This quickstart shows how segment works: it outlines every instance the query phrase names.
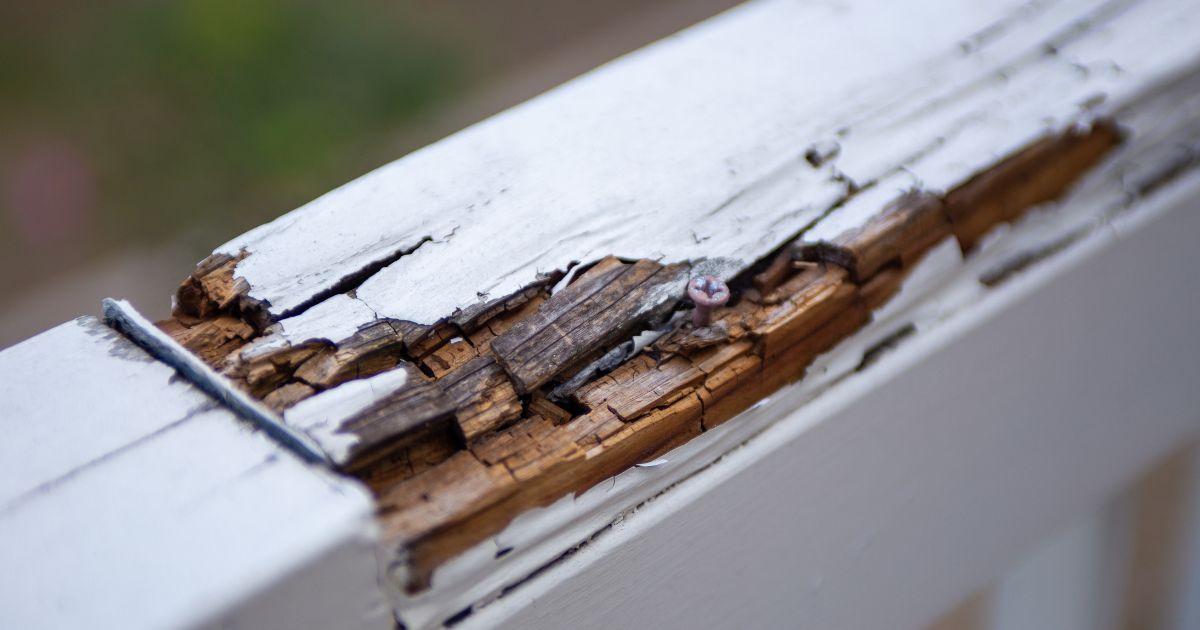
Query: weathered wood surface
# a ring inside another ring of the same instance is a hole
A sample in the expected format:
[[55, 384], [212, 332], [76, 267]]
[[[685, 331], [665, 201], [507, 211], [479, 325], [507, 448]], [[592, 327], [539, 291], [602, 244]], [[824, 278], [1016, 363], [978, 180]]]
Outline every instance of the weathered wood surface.
[[220, 626], [234, 628], [344, 627], [391, 628], [376, 582], [371, 499], [357, 485], [301, 461], [178, 376], [176, 372], [92, 317], [62, 325], [0, 353], [0, 424], [5, 436], [0, 445], [0, 553], [6, 570], [0, 580], [0, 626], [7, 628], [58, 628], [101, 627], [140, 629]]
[[615, 341], [630, 336], [636, 326], [668, 312], [682, 296], [682, 288], [688, 277], [689, 265], [670, 265], [665, 267], [651, 261], [641, 260], [628, 264], [610, 257], [602, 260], [548, 300], [533, 316], [519, 322], [492, 341], [491, 349], [520, 392], [527, 393], [587, 359], [603, 352]]
[[463, 437], [469, 441], [500, 428], [522, 416], [523, 407], [512, 382], [495, 360], [489, 357], [476, 357], [443, 377], [438, 382], [453, 402], [451, 411], [456, 414], [457, 422]]
[[338, 432], [352, 435], [355, 442], [347, 456], [348, 460], [359, 458], [378, 457], [391, 441], [400, 436], [441, 423], [447, 425], [454, 422], [456, 405], [437, 384], [429, 382], [412, 364], [403, 363], [387, 375], [399, 375], [391, 392], [381, 397], [365, 409], [351, 416], [341, 423]]
[[[162, 325], [237, 383], [310, 432], [377, 492], [385, 534], [406, 559], [408, 589], [428, 587], [434, 568], [504, 528], [517, 515], [593, 485], [711, 429], [803, 375], [814, 360], [888, 310], [926, 253], [952, 238], [969, 257], [1001, 226], [1065, 195], [1093, 172], [1118, 180], [1135, 171], [1146, 190], [1192, 164], [1156, 154], [1143, 173], [1127, 152], [1119, 173], [1103, 163], [1127, 139], [1142, 153], [1167, 143], [1138, 136], [1162, 132], [1141, 120], [1149, 98], [1194, 69], [1199, 46], [1185, 34], [1200, 21], [1200, 8], [1166, 0], [1063, 0], [968, 7], [935, 1], [895, 7], [850, 3], [842, 14], [814, 5], [764, 1], [747, 4], [706, 26], [648, 49], [377, 171], [222, 247], [183, 285], [177, 322]], [[398, 371], [421, 370], [429, 396], [451, 401], [444, 415], [414, 411], [388, 418], [371, 461], [358, 461], [337, 429], [360, 411], [338, 403], [343, 394]], [[709, 272], [731, 281], [735, 296], [703, 330], [686, 323], [685, 277]], [[252, 338], [221, 332], [232, 317], [253, 328]], [[299, 410], [324, 409], [318, 422], [306, 425]], [[1192, 130], [1188, 117], [1175, 113], [1174, 132]], [[1107, 191], [1097, 213], [1128, 193]], [[1055, 239], [1078, 233], [1054, 227]]]

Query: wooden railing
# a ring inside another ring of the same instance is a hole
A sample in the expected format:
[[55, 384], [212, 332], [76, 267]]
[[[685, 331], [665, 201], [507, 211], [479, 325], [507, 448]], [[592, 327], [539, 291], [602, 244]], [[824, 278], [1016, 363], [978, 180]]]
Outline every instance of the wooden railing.
[[[290, 472], [298, 489], [325, 482], [346, 490], [343, 499], [305, 498], [301, 507], [244, 504], [264, 519], [315, 518], [327, 502], [346, 502], [345, 517], [263, 564], [262, 580], [301, 600], [220, 605], [250, 616], [313, 608], [303, 593], [320, 593], [348, 618], [382, 593], [408, 628], [450, 625], [556, 627], [581, 619], [628, 626], [920, 627], [998, 580], [1062, 522], [1096, 510], [1160, 458], [1194, 440], [1199, 424], [1195, 325], [1200, 299], [1190, 267], [1198, 220], [1200, 116], [1200, 8], [1168, 0], [1016, 2], [973, 7], [942, 1], [832, 6], [758, 0], [636, 53], [373, 172], [221, 247], [182, 282], [173, 318], [152, 326], [120, 301], [108, 303], [108, 323], [191, 383], [173, 383], [170, 396], [217, 400], [231, 445], [248, 438], [233, 426], [239, 416], [309, 463]], [[732, 300], [695, 321], [687, 286], [700, 276], [727, 286]], [[146, 413], [165, 422], [73, 459], [92, 461], [191, 418], [147, 404]], [[74, 328], [56, 329], [80, 348], [133, 348], [123, 337], [85, 344]], [[219, 457], [194, 454], [198, 479], [227, 474]], [[1, 355], [13, 373], [48, 337]], [[129, 464], [151, 472], [163, 454], [147, 443]], [[361, 588], [376, 559], [364, 536], [378, 543], [379, 588]], [[23, 490], [77, 473], [65, 466]], [[338, 572], [311, 558], [341, 552]]]

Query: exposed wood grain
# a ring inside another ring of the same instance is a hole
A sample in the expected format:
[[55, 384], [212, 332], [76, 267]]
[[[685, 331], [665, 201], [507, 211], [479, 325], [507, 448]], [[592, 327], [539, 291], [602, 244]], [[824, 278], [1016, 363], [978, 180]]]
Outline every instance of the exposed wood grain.
[[186, 319], [169, 319], [158, 324], [162, 330], [211, 365], [216, 365], [236, 350], [255, 337], [257, 333], [254, 328], [238, 317], [227, 315], [222, 315], [207, 319], [196, 320]]
[[396, 438], [416, 430], [435, 425], [452, 423], [454, 419], [455, 404], [436, 383], [429, 381], [410, 363], [401, 363], [394, 369], [405, 372], [405, 381], [401, 386], [366, 409], [343, 421], [337, 431], [352, 436], [354, 440], [349, 458], [355, 467], [361, 466], [373, 459], [386, 455], [387, 448], [396, 448]]
[[857, 287], [847, 279], [846, 271], [836, 267], [820, 267], [805, 270], [781, 286], [779, 291], [789, 295], [781, 303], [766, 310], [763, 315], [763, 322], [756, 330], [763, 348], [761, 353], [769, 360], [779, 353], [797, 343], [814, 329], [847, 310], [857, 298]]
[[889, 264], [908, 264], [951, 233], [950, 225], [937, 197], [928, 193], [915, 191], [903, 195], [890, 203], [861, 226], [848, 230], [829, 243], [806, 244], [802, 253], [806, 259], [831, 262], [847, 269], [852, 279], [860, 282], [871, 278], [883, 267]]
[[[330, 352], [327, 343], [315, 341], [293, 346], [284, 347], [278, 351], [257, 355], [248, 360], [243, 360], [240, 355], [231, 355], [222, 365], [222, 372], [244, 387], [257, 397], [264, 398], [285, 385], [298, 369], [313, 358]], [[297, 393], [302, 390], [293, 387], [292, 392]], [[307, 385], [322, 386], [320, 382]]]
[[660, 363], [648, 356], [642, 355], [629, 361], [610, 374], [598, 379], [576, 393], [575, 398], [591, 409], [606, 408], [624, 421], [632, 421], [655, 408], [667, 406], [686, 395], [703, 379], [704, 373], [685, 359], [676, 357]]
[[688, 265], [663, 266], [645, 259], [627, 264], [611, 256], [598, 263], [557, 294], [553, 295], [533, 317], [518, 323], [492, 341], [491, 350], [512, 378], [519, 392], [526, 393], [544, 384], [563, 372], [597, 355], [599, 350], [633, 333], [637, 326], [669, 309], [682, 296]]
[[1012, 221], [1030, 208], [1060, 197], [1085, 173], [1099, 162], [1107, 152], [1119, 142], [1120, 136], [1114, 124], [1101, 121], [1087, 131], [1070, 130], [1062, 135], [1044, 138], [974, 177], [948, 194], [945, 200], [946, 212], [955, 234], [964, 250], [971, 250], [989, 229], [1000, 223]]
[[457, 369], [442, 376], [437, 382], [455, 404], [458, 424], [466, 440], [471, 441], [488, 432], [501, 428], [522, 415], [522, 405], [512, 384], [503, 371], [491, 357], [478, 357], [462, 365]]
[[316, 391], [312, 387], [303, 383], [290, 383], [271, 392], [263, 398], [263, 402], [270, 408], [278, 413], [282, 412], [296, 403], [313, 395]]
[[394, 367], [405, 355], [405, 337], [416, 331], [416, 327], [381, 320], [361, 329], [335, 348], [326, 348], [307, 360], [295, 370], [294, 378], [315, 387], [327, 388], [350, 379], [368, 376]]
[[193, 274], [183, 281], [177, 293], [176, 313], [197, 318], [206, 318], [229, 310], [236, 304], [237, 300], [249, 290], [249, 284], [243, 279], [236, 277], [235, 273], [236, 265], [245, 255], [214, 254], [198, 264]]

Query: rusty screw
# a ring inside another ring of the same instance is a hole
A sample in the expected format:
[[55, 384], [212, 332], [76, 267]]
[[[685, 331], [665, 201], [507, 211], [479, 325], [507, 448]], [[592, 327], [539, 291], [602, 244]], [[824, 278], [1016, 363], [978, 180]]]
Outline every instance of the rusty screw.
[[696, 329], [708, 326], [710, 322], [710, 315], [712, 310], [727, 303], [730, 297], [729, 287], [719, 278], [709, 275], [690, 279], [687, 289], [688, 296], [695, 304], [693, 315], [693, 323]]

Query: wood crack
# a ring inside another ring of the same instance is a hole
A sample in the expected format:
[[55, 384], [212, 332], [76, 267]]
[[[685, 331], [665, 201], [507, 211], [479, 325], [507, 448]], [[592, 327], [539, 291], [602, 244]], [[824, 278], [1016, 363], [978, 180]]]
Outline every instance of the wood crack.
[[[237, 349], [256, 328], [228, 311], [239, 288], [229, 275], [233, 259], [204, 263], [209, 272], [185, 281], [188, 290], [205, 296], [188, 301], [189, 318], [209, 317], [204, 331], [173, 322], [163, 327], [278, 411], [349, 392], [365, 380], [392, 378], [392, 385], [361, 410], [337, 420], [336, 433], [353, 441], [338, 466], [364, 480], [376, 492], [385, 539], [406, 549], [410, 592], [427, 588], [437, 566], [501, 530], [518, 514], [588, 488], [638, 463], [649, 460], [729, 420], [783, 386], [800, 379], [816, 358], [867, 324], [873, 311], [888, 301], [924, 254], [950, 236], [967, 252], [988, 230], [1064, 193], [1119, 141], [1115, 126], [1101, 121], [1088, 130], [1043, 138], [943, 195], [917, 190], [899, 195], [858, 225], [827, 241], [806, 242], [801, 234], [743, 272], [733, 283], [734, 300], [714, 312], [712, 324], [697, 331], [686, 317], [669, 317], [680, 308], [692, 264], [606, 258], [577, 270], [552, 295], [548, 279], [468, 315], [430, 326], [379, 318], [339, 343], [314, 342], [256, 353], [243, 361]], [[632, 336], [648, 328], [663, 331], [651, 344], [634, 346]], [[863, 366], [904, 336], [903, 330], [863, 357]]]

